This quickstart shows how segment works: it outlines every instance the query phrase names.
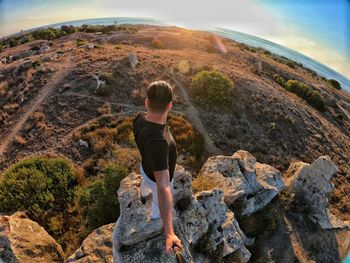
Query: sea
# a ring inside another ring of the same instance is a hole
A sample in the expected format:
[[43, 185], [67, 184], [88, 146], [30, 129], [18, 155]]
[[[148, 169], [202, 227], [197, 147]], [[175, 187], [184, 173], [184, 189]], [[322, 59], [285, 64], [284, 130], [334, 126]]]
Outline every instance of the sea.
[[[328, 79], [336, 79], [341, 85], [342, 89], [349, 93], [350, 93], [350, 80], [341, 74], [325, 65], [311, 58], [296, 51], [275, 43], [255, 36], [220, 27], [211, 27], [203, 30], [215, 33], [223, 37], [255, 47], [260, 47], [280, 56], [283, 56], [296, 62], [300, 63], [305, 67], [314, 71], [318, 74]], [[126, 24], [142, 24], [147, 25], [170, 26], [174, 24], [164, 21], [156, 20], [151, 18], [115, 17], [103, 18], [79, 20], [60, 23], [43, 26], [38, 28], [56, 27], [57, 28], [63, 25], [69, 25], [80, 26], [84, 24], [99, 25], [109, 25], [113, 24], [117, 25]]]

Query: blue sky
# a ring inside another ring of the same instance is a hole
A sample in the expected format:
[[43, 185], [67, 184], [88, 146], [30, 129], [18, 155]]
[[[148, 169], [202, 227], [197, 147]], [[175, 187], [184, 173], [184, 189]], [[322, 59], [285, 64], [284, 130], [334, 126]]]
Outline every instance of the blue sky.
[[177, 25], [193, 28], [204, 28], [210, 26], [220, 26], [261, 37], [296, 50], [325, 64], [346, 76], [350, 80], [350, 0], [217, 0], [213, 1], [193, 0], [178, 0], [174, 1], [162, 0], [61, 0], [57, 1], [43, 0], [0, 0], [0, 36], [43, 25], [60, 22], [90, 18], [109, 17], [148, 17], [172, 22]]

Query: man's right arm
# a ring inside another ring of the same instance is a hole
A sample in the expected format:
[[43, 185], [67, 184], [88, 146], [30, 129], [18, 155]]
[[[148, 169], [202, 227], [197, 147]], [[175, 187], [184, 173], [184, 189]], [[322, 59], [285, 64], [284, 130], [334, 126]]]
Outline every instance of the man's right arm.
[[163, 222], [164, 227], [165, 235], [172, 235], [174, 234], [172, 222], [172, 201], [173, 203], [169, 179], [169, 170], [167, 169], [165, 170], [159, 171], [155, 171], [154, 174], [156, 181], [157, 185], [158, 197], [158, 202], [161, 215]]
[[159, 208], [161, 216], [163, 223], [164, 230], [166, 238], [166, 253], [169, 254], [172, 250], [173, 245], [176, 245], [182, 249], [181, 241], [175, 234], [173, 228], [173, 222], [172, 213], [173, 201], [171, 189], [170, 184], [170, 178], [169, 171], [167, 168], [166, 170], [154, 171], [154, 175], [157, 183], [158, 199]]

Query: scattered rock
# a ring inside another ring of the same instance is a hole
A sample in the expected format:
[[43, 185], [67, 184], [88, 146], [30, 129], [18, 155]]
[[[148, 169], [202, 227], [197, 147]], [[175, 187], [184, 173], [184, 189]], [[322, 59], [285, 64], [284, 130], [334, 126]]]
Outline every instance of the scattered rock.
[[64, 255], [61, 247], [38, 223], [34, 222], [28, 218], [25, 212], [19, 211], [11, 215], [0, 215], [0, 258], [5, 262], [63, 262], [64, 259]]

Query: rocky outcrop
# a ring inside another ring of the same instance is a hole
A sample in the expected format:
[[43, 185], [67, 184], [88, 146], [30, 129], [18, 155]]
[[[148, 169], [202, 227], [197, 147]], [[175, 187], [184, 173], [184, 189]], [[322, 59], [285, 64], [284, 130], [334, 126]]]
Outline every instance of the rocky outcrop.
[[295, 162], [291, 164], [286, 174], [293, 174], [287, 181], [287, 189], [295, 195], [299, 200], [303, 200], [308, 207], [308, 217], [314, 222], [319, 224], [324, 229], [349, 227], [349, 222], [344, 222], [335, 217], [328, 209], [328, 193], [332, 191], [334, 187], [333, 183], [331, 181], [332, 177], [337, 171], [337, 167], [329, 157], [330, 156], [321, 156], [311, 164], [300, 162]]
[[61, 246], [37, 223], [29, 219], [24, 212], [19, 211], [9, 216], [5, 215], [0, 215], [0, 262], [12, 263], [43, 262], [63, 262], [64, 256]]
[[112, 233], [115, 223], [110, 223], [112, 224], [105, 225], [93, 231], [83, 242], [80, 248], [73, 253], [66, 261], [66, 263], [73, 262], [81, 263], [86, 262], [106, 262], [111, 263], [113, 262], [112, 245]]
[[[186, 262], [203, 262], [200, 260], [208, 256], [222, 257], [232, 253], [240, 255], [241, 262], [248, 262], [250, 255], [249, 251], [244, 247], [245, 236], [239, 227], [239, 225], [234, 216], [233, 212], [229, 211], [223, 200], [223, 191], [219, 189], [215, 189], [201, 192], [195, 195], [192, 192], [192, 184], [191, 175], [182, 167], [177, 164], [174, 176], [174, 227], [176, 232], [182, 241], [185, 249], [184, 254]], [[136, 173], [132, 173], [122, 181], [118, 192], [121, 214], [115, 226], [112, 238], [114, 245], [114, 262], [176, 262], [173, 255], [167, 256], [165, 253], [165, 241], [161, 219], [150, 220], [151, 206], [151, 199], [149, 195], [144, 205], [141, 201], [139, 188], [142, 176]]]
[[243, 150], [239, 150], [230, 156], [219, 155], [210, 157], [203, 166], [199, 174], [210, 181], [212, 186], [223, 190], [226, 204], [231, 205], [235, 205], [240, 215], [249, 215], [265, 207], [285, 186], [281, 172], [275, 168], [271, 166], [257, 162], [255, 157], [248, 152]]

